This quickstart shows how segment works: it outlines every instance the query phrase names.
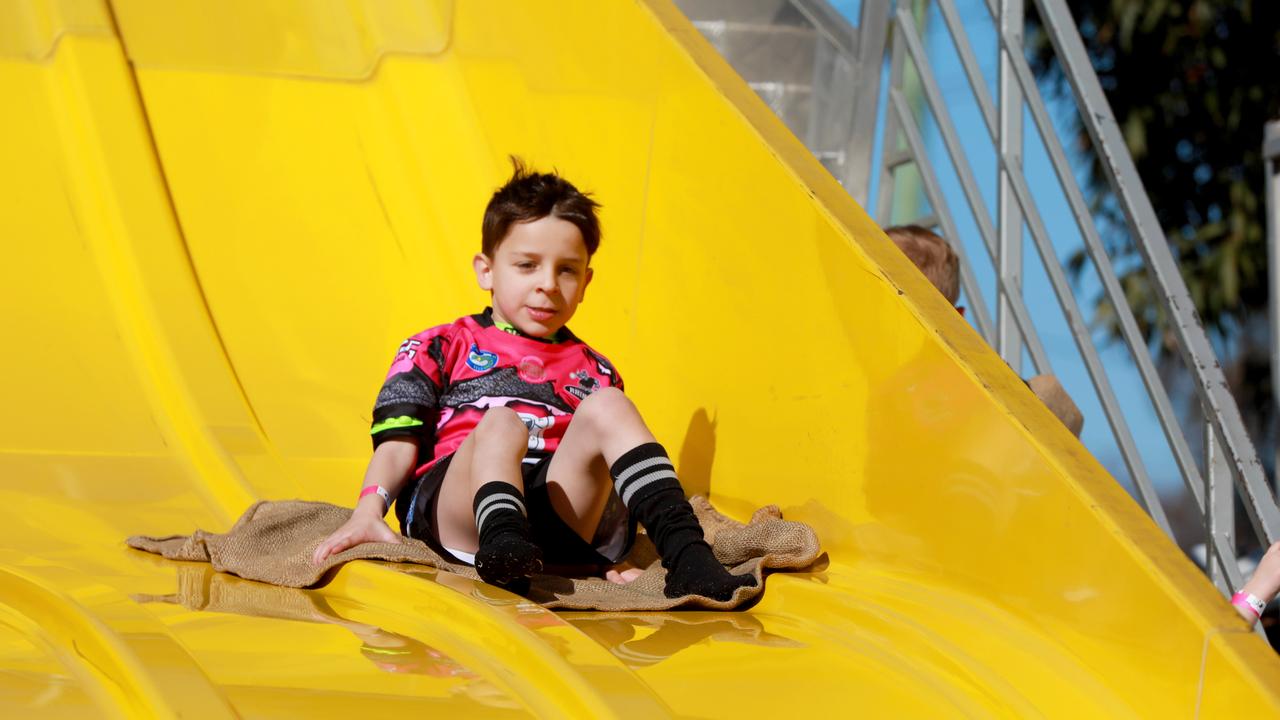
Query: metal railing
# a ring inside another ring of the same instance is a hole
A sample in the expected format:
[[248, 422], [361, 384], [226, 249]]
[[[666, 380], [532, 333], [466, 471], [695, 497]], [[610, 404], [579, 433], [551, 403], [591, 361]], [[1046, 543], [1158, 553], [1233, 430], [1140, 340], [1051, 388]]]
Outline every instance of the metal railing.
[[[998, 42], [997, 93], [993, 99], [955, 0], [932, 0], [954, 51], [997, 163], [993, 178], [997, 211], [992, 215], [951, 109], [953, 100], [943, 92], [916, 15], [929, 8], [929, 0], [863, 1], [857, 26], [815, 8], [819, 0], [788, 0], [826, 36], [846, 39], [833, 45], [853, 70], [850, 123], [839, 165], [827, 166], [865, 208], [875, 190], [875, 216], [884, 224], [909, 219], [892, 217], [896, 195], [904, 192], [901, 170], [911, 167], [931, 211], [909, 221], [938, 228], [960, 255], [961, 284], [975, 327], [1015, 371], [1021, 373], [1024, 353], [1037, 373], [1052, 373], [1052, 359], [1041, 339], [1023, 288], [1024, 226], [1086, 370], [1140, 502], [1163, 531], [1173, 535], [1168, 518], [1071, 283], [1056, 253], [1038, 198], [1028, 181], [1023, 155], [1028, 129], [1038, 135], [1105, 296], [1115, 310], [1119, 335], [1135, 366], [1187, 491], [1201, 515], [1210, 577], [1224, 593], [1242, 584], [1236, 557], [1234, 505], [1237, 490], [1258, 538], [1268, 544], [1280, 538], [1280, 511], [1190, 296], [1064, 0], [1033, 0], [1043, 29], [1071, 89], [1071, 99], [1096, 152], [1113, 197], [1157, 291], [1159, 306], [1170, 320], [1179, 356], [1193, 383], [1202, 418], [1199, 458], [1194, 452], [1102, 240], [1102, 235], [1026, 57], [1024, 0], [983, 0]], [[1280, 130], [1272, 130], [1267, 139], [1273, 250], [1279, 230]], [[965, 251], [957, 225], [956, 208], [967, 210], [976, 226], [982, 258]], [[994, 279], [994, 314], [986, 302], [974, 265], [987, 261]], [[945, 192], [936, 169], [945, 163], [955, 170], [960, 197]], [[922, 125], [927, 119], [936, 131], [945, 152], [930, 156]], [[1277, 389], [1280, 393], [1280, 363], [1274, 363]], [[879, 167], [873, 161], [876, 146], [881, 148]], [[887, 92], [881, 93], [887, 63]], [[1272, 263], [1272, 282], [1280, 280]]]
[[[1280, 413], [1280, 119], [1267, 123], [1264, 130], [1263, 152], [1265, 181], [1266, 222], [1268, 258], [1270, 337], [1272, 348], [1271, 359], [1273, 400]], [[1274, 467], [1277, 475], [1277, 492], [1280, 492], [1280, 443], [1277, 443]]]

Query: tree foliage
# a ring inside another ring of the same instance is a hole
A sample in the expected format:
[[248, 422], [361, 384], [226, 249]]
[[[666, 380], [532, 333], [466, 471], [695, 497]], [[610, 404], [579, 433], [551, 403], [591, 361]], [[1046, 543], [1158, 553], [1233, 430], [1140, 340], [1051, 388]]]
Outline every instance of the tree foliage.
[[[1258, 431], [1272, 424], [1266, 329], [1267, 299], [1263, 138], [1265, 121], [1280, 117], [1280, 2], [1275, 0], [1073, 0], [1069, 4], [1110, 105], [1202, 320], [1228, 355], [1228, 373], [1247, 420]], [[1158, 296], [1126, 232], [1113, 232], [1106, 237], [1111, 254], [1126, 271], [1120, 279], [1142, 329], [1166, 359], [1174, 352], [1172, 329], [1160, 309]], [[1028, 28], [1033, 64], [1039, 75], [1065, 92], [1065, 81], [1046, 38], [1031, 17]], [[1111, 191], [1096, 158], [1088, 171], [1090, 194], [1099, 212], [1115, 212], [1107, 200]], [[1113, 307], [1099, 298], [1095, 320], [1119, 336]], [[1077, 127], [1079, 143], [1088, 145], [1087, 133]], [[1077, 271], [1084, 263], [1082, 255], [1072, 262]]]

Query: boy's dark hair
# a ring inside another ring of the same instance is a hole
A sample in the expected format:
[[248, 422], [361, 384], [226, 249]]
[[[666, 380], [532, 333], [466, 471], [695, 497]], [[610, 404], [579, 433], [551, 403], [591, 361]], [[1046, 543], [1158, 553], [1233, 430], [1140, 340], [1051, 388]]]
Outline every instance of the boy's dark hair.
[[600, 240], [600, 230], [596, 210], [600, 205], [556, 173], [538, 173], [528, 169], [520, 158], [512, 156], [513, 173], [510, 179], [493, 194], [486, 208], [482, 228], [482, 252], [491, 259], [496, 249], [505, 237], [512, 224], [533, 221], [551, 215], [573, 223], [582, 234], [589, 258], [597, 251]]
[[885, 229], [885, 233], [953, 305], [958, 301], [960, 292], [959, 281], [959, 259], [950, 245], [939, 235], [919, 225], [901, 225]]

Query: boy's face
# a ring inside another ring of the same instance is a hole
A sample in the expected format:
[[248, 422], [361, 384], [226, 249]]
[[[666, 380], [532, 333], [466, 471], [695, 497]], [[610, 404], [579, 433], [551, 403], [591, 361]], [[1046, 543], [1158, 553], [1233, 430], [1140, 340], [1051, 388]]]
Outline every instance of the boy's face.
[[587, 250], [581, 233], [573, 223], [553, 216], [547, 216], [533, 221], [513, 224], [490, 258], [482, 254], [475, 255], [473, 263], [480, 287], [491, 292], [495, 319], [509, 323], [525, 334], [537, 337], [551, 337], [572, 318], [592, 277]]

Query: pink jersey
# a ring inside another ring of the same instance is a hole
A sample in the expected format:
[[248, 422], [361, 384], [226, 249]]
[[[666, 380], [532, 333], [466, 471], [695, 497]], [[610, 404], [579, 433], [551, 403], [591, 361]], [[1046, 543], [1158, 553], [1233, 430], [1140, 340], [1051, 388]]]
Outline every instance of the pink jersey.
[[624, 387], [620, 377], [610, 362], [563, 327], [556, 342], [516, 334], [496, 327], [489, 308], [484, 313], [463, 317], [450, 324], [433, 327], [402, 342], [375, 404], [372, 431], [374, 446], [391, 437], [416, 437], [420, 448], [432, 448], [431, 457], [417, 470], [420, 476], [437, 460], [457, 450], [489, 407], [509, 407], [519, 415], [529, 430], [528, 458], [544, 457], [554, 452], [580, 402], [600, 387]]

